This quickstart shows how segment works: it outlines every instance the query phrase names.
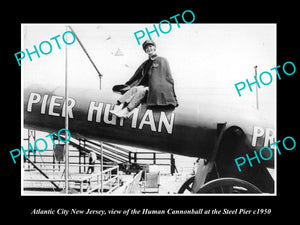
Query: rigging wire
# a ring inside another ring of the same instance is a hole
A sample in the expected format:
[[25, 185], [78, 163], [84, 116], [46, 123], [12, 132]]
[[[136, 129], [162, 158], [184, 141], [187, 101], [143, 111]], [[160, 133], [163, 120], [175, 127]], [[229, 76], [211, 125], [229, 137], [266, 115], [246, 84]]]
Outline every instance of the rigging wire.
[[75, 36], [79, 44], [90, 61], [93, 66], [97, 72], [99, 77], [100, 83], [100, 91], [101, 89], [101, 79], [103, 75], [102, 75], [98, 69], [90, 56], [80, 40], [78, 36], [75, 32], [71, 26], [68, 26]]

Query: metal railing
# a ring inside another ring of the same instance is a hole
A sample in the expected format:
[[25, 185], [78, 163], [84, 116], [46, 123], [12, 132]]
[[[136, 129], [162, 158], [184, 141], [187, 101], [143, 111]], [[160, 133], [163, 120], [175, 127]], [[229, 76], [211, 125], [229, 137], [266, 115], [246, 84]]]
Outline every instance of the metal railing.
[[175, 159], [173, 155], [173, 154], [157, 152], [129, 152], [128, 155], [128, 159], [129, 163], [143, 163], [152, 165], [165, 166], [170, 166], [170, 173], [173, 174], [177, 171], [177, 169], [175, 163]]
[[[71, 188], [75, 189], [78, 193], [83, 194], [90, 194], [97, 190], [98, 193], [111, 193], [120, 186], [119, 167], [118, 165], [103, 165], [103, 172], [99, 169], [102, 165], [88, 165], [70, 164], [70, 172], [68, 181]], [[50, 167], [47, 172], [48, 178], [46, 178], [39, 176], [33, 178], [29, 175], [34, 171], [29, 172], [27, 177], [25, 173], [24, 182], [40, 183], [50, 182], [55, 185], [56, 190], [59, 185], [56, 184], [66, 182], [63, 178], [65, 172], [64, 168], [64, 164], [48, 164], [36, 163], [34, 167], [42, 168], [42, 170], [48, 170], [44, 167]], [[96, 172], [89, 174], [76, 173], [72, 172], [72, 167], [79, 167], [95, 167]], [[25, 166], [28, 168], [28, 165]]]
[[[84, 193], [83, 189], [84, 183], [88, 183], [87, 191], [85, 192], [90, 193], [91, 193], [97, 190], [99, 194], [104, 192], [105, 187], [107, 191], [104, 193], [110, 193], [120, 186], [119, 171], [119, 166], [113, 166], [113, 167], [103, 170], [103, 173], [100, 172], [95, 174], [91, 174], [90, 176], [80, 179], [80, 193]], [[95, 187], [92, 183], [96, 183]], [[115, 171], [114, 173], [112, 172]]]

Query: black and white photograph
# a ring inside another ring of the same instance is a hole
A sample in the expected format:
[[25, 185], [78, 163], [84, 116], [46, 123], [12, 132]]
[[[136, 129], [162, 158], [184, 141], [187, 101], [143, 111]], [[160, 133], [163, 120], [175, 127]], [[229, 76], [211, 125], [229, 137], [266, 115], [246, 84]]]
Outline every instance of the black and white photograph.
[[[22, 82], [22, 114], [22, 195], [210, 195], [276, 195], [276, 139], [276, 34], [276, 24], [208, 24], [186, 23], [187, 19], [179, 23], [172, 23], [166, 20], [158, 25], [146, 24], [22, 24], [22, 51], [15, 55], [17, 63], [21, 64]], [[286, 73], [292, 73], [294, 64], [288, 61], [284, 66]], [[11, 152], [13, 160], [19, 156], [20, 151]]]
[[106, 2], [62, 2], [58, 4], [42, 3], [35, 5], [26, 1], [26, 6], [6, 7], [3, 21], [2, 44], [3, 51], [2, 97], [3, 151], [1, 184], [4, 209], [1, 213], [12, 222], [18, 218], [24, 223], [81, 223], [115, 223], [118, 219], [122, 223], [158, 223], [184, 218], [184, 222], [228, 222], [271, 223], [277, 218], [290, 220], [297, 216], [300, 207], [292, 203], [297, 200], [297, 173], [298, 169], [297, 126], [297, 40], [296, 5], [289, 2], [274, 3], [228, 2], [198, 2], [193, 6], [187, 3], [147, 2], [114, 2], [112, 7]]

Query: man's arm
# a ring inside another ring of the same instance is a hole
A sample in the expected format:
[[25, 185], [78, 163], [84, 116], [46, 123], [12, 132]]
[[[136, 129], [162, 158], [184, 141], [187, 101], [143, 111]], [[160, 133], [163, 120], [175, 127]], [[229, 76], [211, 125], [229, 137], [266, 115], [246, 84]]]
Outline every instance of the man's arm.
[[115, 92], [120, 92], [122, 94], [129, 90], [133, 85], [134, 87], [136, 82], [137, 83], [142, 77], [142, 70], [144, 65], [146, 61], [140, 65], [134, 74], [125, 84], [126, 85], [117, 85], [113, 86], [112, 90]]

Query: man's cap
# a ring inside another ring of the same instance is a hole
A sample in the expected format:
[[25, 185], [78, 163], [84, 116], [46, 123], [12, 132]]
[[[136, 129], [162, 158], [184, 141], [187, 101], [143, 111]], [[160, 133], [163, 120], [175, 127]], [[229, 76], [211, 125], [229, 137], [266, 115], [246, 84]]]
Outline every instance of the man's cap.
[[144, 50], [145, 52], [145, 50], [148, 45], [152, 45], [156, 47], [156, 45], [154, 41], [150, 40], [146, 40], [142, 45], [142, 46]]

